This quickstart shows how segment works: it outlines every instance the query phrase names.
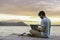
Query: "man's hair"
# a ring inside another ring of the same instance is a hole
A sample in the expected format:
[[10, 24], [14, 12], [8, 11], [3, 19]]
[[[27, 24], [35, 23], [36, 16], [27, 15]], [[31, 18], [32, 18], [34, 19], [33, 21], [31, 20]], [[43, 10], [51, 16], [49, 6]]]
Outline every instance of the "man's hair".
[[40, 15], [45, 16], [45, 12], [44, 11], [40, 11], [38, 15], [38, 16], [42, 16]]

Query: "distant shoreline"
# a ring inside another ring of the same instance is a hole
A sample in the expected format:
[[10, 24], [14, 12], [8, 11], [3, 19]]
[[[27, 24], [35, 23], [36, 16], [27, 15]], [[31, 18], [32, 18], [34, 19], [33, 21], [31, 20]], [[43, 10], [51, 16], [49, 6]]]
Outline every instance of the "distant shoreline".
[[50, 25], [53, 26], [60, 26], [60, 25]]
[[[6, 25], [8, 26], [4, 25], [1, 25], [3, 26], [7, 26], [6, 27], [10, 26], [11, 28], [11, 26], [14, 27], [14, 25]], [[21, 25], [24, 27], [31, 26], [29, 25], [25, 25], [27, 26]], [[60, 25], [50, 25], [53, 26], [60, 26]], [[17, 27], [21, 27], [19, 24]], [[37, 25], [40, 26], [42, 25]]]

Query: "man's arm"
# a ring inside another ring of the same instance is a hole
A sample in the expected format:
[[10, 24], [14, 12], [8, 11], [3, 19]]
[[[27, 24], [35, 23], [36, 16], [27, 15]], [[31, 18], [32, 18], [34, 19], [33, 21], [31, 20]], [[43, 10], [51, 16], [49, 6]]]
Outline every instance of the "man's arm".
[[36, 29], [40, 31], [42, 32], [46, 29], [44, 27], [40, 27]]

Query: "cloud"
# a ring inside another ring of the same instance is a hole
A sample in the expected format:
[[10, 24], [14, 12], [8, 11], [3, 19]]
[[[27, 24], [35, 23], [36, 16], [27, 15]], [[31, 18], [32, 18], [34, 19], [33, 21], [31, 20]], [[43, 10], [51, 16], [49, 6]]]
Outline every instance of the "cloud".
[[[22, 13], [22, 14], [26, 15], [24, 14], [28, 15], [32, 15], [32, 13], [36, 12], [34, 13], [38, 13], [38, 11], [43, 10], [45, 10], [49, 12], [50, 11], [51, 12], [52, 10], [52, 13], [51, 14], [55, 12], [57, 13], [55, 13], [56, 15], [59, 10], [60, 12], [59, 8], [60, 10], [60, 0], [0, 0], [0, 13], [5, 13], [14, 14], [18, 14], [18, 15]], [[49, 13], [48, 12], [48, 14], [49, 14]]]

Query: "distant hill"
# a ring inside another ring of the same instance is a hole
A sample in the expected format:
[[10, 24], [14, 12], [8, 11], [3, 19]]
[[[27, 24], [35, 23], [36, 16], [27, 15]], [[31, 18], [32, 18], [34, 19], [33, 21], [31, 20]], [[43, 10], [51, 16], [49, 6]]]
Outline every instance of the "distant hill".
[[14, 22], [16, 23], [12, 22], [13, 23], [5, 22], [0, 22], [0, 26], [29, 26], [23, 22]]

